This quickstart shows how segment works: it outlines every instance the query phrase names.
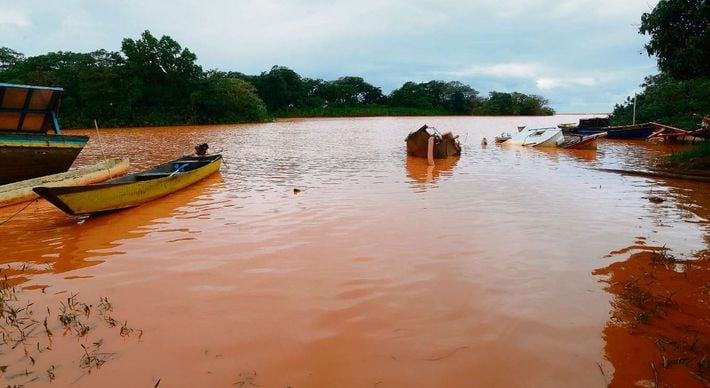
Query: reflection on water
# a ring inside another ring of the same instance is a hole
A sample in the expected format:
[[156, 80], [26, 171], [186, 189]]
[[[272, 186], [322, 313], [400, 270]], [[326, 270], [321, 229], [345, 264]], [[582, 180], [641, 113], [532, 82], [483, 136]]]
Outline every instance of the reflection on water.
[[[43, 287], [49, 297], [79, 292], [86, 301], [108, 296], [121, 310], [122, 318], [145, 330], [141, 343], [124, 351], [100, 370], [75, 382], [58, 373], [57, 386], [154, 386], [158, 377], [165, 386], [230, 386], [248, 380], [260, 386], [362, 387], [367, 386], [479, 386], [600, 386], [611, 376], [613, 365], [600, 372], [609, 343], [603, 338], [611, 297], [592, 274], [608, 251], [630, 245], [667, 247], [679, 258], [708, 248], [708, 185], [597, 172], [593, 167], [643, 169], [671, 148], [602, 139], [595, 154], [479, 144], [519, 125], [542, 127], [577, 121], [579, 116], [551, 117], [430, 117], [285, 120], [268, 124], [101, 130], [108, 157], [129, 155], [134, 172], [190, 152], [196, 144], [206, 142], [225, 156], [221, 174], [167, 197], [133, 209], [85, 220], [69, 217], [42, 201], [32, 205], [1, 228], [0, 258], [4, 266], [11, 264], [24, 287]], [[460, 135], [464, 146], [461, 158], [440, 161], [432, 168], [406, 156], [404, 137], [425, 123]], [[93, 138], [79, 157], [78, 164], [92, 164], [102, 157]], [[4, 220], [20, 207], [0, 208]]]
[[[163, 229], [170, 224], [169, 219], [186, 215], [188, 211], [182, 209], [189, 204], [195, 204], [205, 201], [205, 196], [223, 181], [217, 173], [188, 188], [163, 199], [139, 207], [92, 217], [74, 217], [62, 216], [62, 212], [44, 201], [35, 203], [3, 228], [3, 232], [8, 241], [13, 240], [12, 251], [8, 250], [0, 259], [0, 264], [8, 265], [5, 273], [8, 277], [32, 275], [47, 273], [63, 273], [102, 263], [107, 256], [127, 254], [119, 248], [124, 240], [142, 237], [152, 231]], [[187, 227], [184, 232], [189, 235], [190, 231]]]
[[452, 157], [444, 159], [436, 159], [434, 165], [429, 165], [427, 159], [410, 156], [406, 156], [406, 164], [407, 176], [412, 179], [414, 184], [423, 189], [428, 185], [435, 183], [439, 178], [440, 175], [445, 176], [451, 176], [453, 169], [460, 158], [459, 156]]

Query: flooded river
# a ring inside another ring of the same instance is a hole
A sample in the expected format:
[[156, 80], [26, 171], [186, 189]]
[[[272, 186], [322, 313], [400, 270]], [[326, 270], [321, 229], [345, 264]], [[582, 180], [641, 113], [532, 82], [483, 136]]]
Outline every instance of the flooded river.
[[[628, 259], [630, 252], [664, 246], [677, 257], [688, 258], [709, 247], [710, 185], [621, 175], [594, 170], [599, 167], [643, 169], [673, 149], [643, 141], [602, 140], [597, 151], [542, 150], [494, 145], [493, 137], [518, 125], [538, 127], [574, 122], [581, 116], [545, 117], [435, 117], [290, 120], [256, 125], [119, 129], [68, 131], [92, 136], [76, 164], [92, 164], [105, 157], [129, 156], [134, 171], [190, 153], [196, 144], [205, 142], [225, 156], [221, 172], [173, 195], [135, 208], [91, 218], [70, 217], [43, 201], [0, 209], [2, 221], [23, 210], [0, 228], [0, 262], [9, 282], [18, 285], [15, 297], [38, 322], [33, 339], [0, 356], [0, 364], [9, 365], [3, 384], [97, 387], [227, 387], [449, 387], [492, 386], [598, 387], [610, 383], [616, 370], [604, 330], [610, 321], [612, 297], [597, 270]], [[427, 166], [426, 161], [406, 157], [404, 137], [425, 123], [459, 135], [464, 147], [461, 157]], [[88, 333], [63, 328], [58, 318], [76, 304]], [[45, 317], [51, 337], [42, 325]]]

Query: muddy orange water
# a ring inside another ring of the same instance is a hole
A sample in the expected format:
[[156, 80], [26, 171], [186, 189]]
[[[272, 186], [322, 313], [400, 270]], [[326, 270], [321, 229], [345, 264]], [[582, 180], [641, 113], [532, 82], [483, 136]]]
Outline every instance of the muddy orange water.
[[[200, 386], [325, 387], [603, 386], [612, 382], [620, 349], [607, 343], [614, 298], [602, 273], [594, 273], [649, 247], [667, 247], [675, 257], [688, 258], [709, 247], [710, 185], [597, 172], [596, 167], [643, 169], [674, 149], [641, 141], [602, 140], [597, 151], [542, 150], [494, 145], [492, 138], [519, 125], [538, 127], [574, 122], [581, 116], [547, 117], [434, 117], [290, 120], [258, 125], [117, 129], [94, 131], [68, 131], [92, 136], [76, 164], [91, 164], [105, 157], [130, 156], [133, 171], [178, 157], [203, 141], [225, 156], [221, 172], [170, 196], [135, 208], [92, 218], [70, 217], [43, 201], [34, 202], [0, 228], [0, 262], [9, 282], [18, 284], [15, 304], [30, 306], [36, 324], [25, 343], [0, 354], [4, 384], [92, 387], [196, 387]], [[406, 156], [404, 137], [424, 123], [456, 132], [465, 146], [460, 158], [437, 162], [436, 167]], [[58, 318], [62, 308], [82, 303], [90, 308], [83, 321], [90, 329], [82, 338], [63, 328]], [[0, 209], [2, 221], [22, 209], [23, 205]], [[99, 300], [108, 297], [113, 309], [99, 314]], [[108, 316], [122, 324], [111, 328]], [[46, 317], [51, 338], [41, 324]], [[91, 361], [105, 360], [97, 370]], [[487, 136], [488, 147], [479, 144]]]

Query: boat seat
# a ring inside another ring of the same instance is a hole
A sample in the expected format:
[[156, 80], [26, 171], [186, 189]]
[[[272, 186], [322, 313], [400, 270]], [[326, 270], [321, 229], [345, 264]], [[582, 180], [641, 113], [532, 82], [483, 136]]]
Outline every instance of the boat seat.
[[136, 179], [139, 180], [147, 180], [156, 178], [167, 177], [171, 176], [174, 172], [143, 172], [145, 173], [141, 173], [135, 174]]
[[204, 164], [204, 161], [192, 160], [183, 160], [185, 161], [173, 162], [173, 165], [172, 163], [173, 168], [181, 170], [186, 168], [188, 166], [193, 166], [197, 164]]

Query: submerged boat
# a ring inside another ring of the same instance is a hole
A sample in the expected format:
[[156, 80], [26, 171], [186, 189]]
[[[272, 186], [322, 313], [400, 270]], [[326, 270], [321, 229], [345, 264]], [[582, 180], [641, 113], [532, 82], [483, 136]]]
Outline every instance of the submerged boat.
[[608, 138], [621, 139], [640, 139], [649, 137], [654, 131], [656, 127], [653, 123], [647, 123], [619, 126], [610, 126], [608, 118], [592, 118], [590, 119], [580, 119], [577, 126], [565, 124], [559, 126], [566, 134], [591, 135], [606, 132]]
[[185, 156], [145, 171], [128, 175], [101, 183], [79, 186], [57, 187], [37, 187], [32, 190], [68, 214], [75, 215], [105, 212], [137, 206], [144, 203], [167, 195], [197, 182], [215, 172], [220, 168], [222, 156], [218, 154], [204, 156]]
[[596, 140], [603, 137], [607, 136], [606, 132], [599, 133], [590, 135], [572, 134], [564, 134], [564, 141], [558, 146], [566, 149], [596, 149]]
[[63, 88], [31, 86], [0, 83], [0, 185], [42, 176], [63, 172], [68, 170], [89, 139], [89, 136], [63, 135], [58, 125], [57, 116]]
[[410, 133], [405, 140], [407, 147], [407, 153], [412, 156], [424, 158], [428, 158], [429, 154], [429, 146], [430, 138], [433, 142], [431, 151], [433, 159], [440, 159], [447, 158], [451, 156], [457, 156], [461, 154], [461, 146], [458, 140], [458, 136], [454, 136], [450, 131], [442, 134], [435, 128], [424, 125], [416, 131]]
[[564, 137], [561, 129], [557, 128], [536, 128], [526, 129], [523, 127], [519, 127], [518, 132], [513, 134], [509, 139], [503, 141], [502, 144], [509, 145], [517, 145], [537, 147], [557, 147], [564, 142]]
[[0, 207], [7, 206], [36, 199], [38, 196], [33, 190], [34, 187], [44, 186], [51, 187], [57, 187], [75, 185], [83, 185], [105, 181], [109, 179], [123, 175], [127, 172], [129, 165], [129, 158], [114, 158], [86, 167], [61, 173], [16, 182], [0, 186]]
[[495, 142], [498, 144], [503, 143], [512, 138], [512, 135], [508, 132], [504, 132], [497, 136], [495, 138]]

